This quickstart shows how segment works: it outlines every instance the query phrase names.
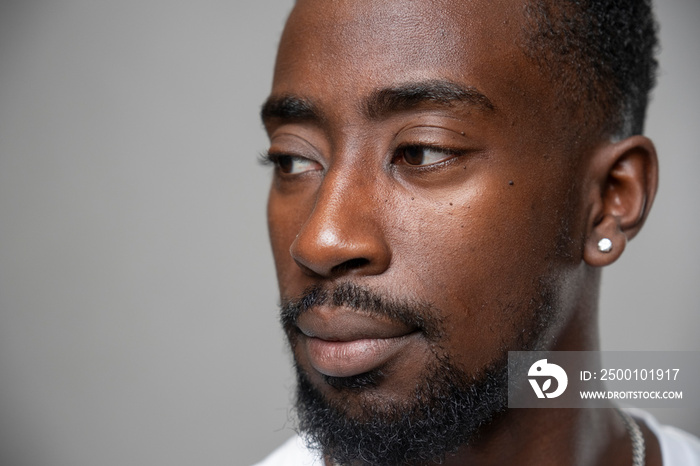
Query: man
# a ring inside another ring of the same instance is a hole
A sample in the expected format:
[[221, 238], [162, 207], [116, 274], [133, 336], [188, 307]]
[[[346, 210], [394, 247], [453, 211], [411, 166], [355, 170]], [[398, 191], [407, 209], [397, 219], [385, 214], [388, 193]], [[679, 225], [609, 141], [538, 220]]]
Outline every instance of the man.
[[265, 160], [275, 165], [268, 206], [269, 229], [280, 288], [283, 323], [294, 354], [298, 375], [297, 406], [301, 430], [310, 448], [295, 438], [261, 464], [333, 464], [562, 465], [700, 464], [700, 447], [695, 439], [659, 428], [651, 418], [635, 420], [613, 409], [507, 409], [507, 351], [530, 350], [582, 351], [598, 349], [597, 304], [601, 268], [615, 261], [643, 225], [657, 190], [657, 160], [653, 142], [641, 135], [648, 94], [654, 82], [655, 27], [646, 2], [606, 2], [454, 0], [299, 0], [290, 16], [280, 44], [271, 94], [261, 112], [271, 145]]

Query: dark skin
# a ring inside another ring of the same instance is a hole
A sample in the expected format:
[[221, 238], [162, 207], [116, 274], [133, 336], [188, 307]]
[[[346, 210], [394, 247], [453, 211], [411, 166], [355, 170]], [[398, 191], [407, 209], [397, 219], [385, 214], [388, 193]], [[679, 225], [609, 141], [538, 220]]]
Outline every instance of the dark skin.
[[[327, 398], [343, 400], [351, 417], [360, 402], [381, 403], [406, 397], [436, 353], [447, 355], [469, 374], [478, 375], [508, 349], [517, 349], [534, 310], [526, 305], [537, 293], [537, 282], [552, 283], [557, 317], [543, 336], [549, 350], [598, 350], [597, 307], [600, 268], [615, 261], [643, 224], [656, 192], [657, 164], [653, 143], [641, 135], [615, 142], [562, 111], [555, 86], [522, 51], [521, 1], [347, 1], [299, 0], [282, 37], [265, 123], [276, 168], [268, 205], [269, 228], [282, 299], [298, 298], [308, 286], [353, 283], [396, 297], [407, 297], [430, 303], [447, 330], [436, 343], [409, 328], [374, 317], [357, 318], [348, 310], [324, 306], [299, 319], [302, 328], [293, 350], [298, 365]], [[447, 457], [446, 465], [552, 464], [631, 465], [631, 444], [623, 425], [613, 410], [532, 410], [509, 410], [484, 432], [479, 441]], [[401, 336], [400, 349], [362, 363], [326, 356], [313, 332], [328, 340], [353, 324], [384, 342]], [[341, 393], [325, 383], [324, 376], [350, 375], [371, 365], [385, 375], [373, 389]], [[645, 427], [648, 466], [661, 464], [658, 444]], [[613, 251], [601, 254], [596, 245], [603, 236], [613, 240]]]

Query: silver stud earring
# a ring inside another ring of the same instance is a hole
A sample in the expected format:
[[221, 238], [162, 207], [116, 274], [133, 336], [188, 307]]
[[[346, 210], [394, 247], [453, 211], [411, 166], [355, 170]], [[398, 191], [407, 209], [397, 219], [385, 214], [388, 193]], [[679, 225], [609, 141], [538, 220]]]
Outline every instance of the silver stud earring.
[[602, 238], [598, 243], [598, 250], [603, 253], [609, 253], [612, 249], [612, 241], [608, 238]]

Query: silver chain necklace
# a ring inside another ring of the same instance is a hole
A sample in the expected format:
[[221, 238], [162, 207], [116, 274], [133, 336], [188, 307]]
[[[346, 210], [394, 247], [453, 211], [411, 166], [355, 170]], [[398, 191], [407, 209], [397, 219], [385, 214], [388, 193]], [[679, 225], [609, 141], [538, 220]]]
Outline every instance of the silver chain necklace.
[[637, 422], [627, 413], [618, 408], [617, 410], [618, 414], [620, 415], [624, 423], [632, 443], [633, 461], [632, 466], [645, 466], [645, 443], [643, 435]]

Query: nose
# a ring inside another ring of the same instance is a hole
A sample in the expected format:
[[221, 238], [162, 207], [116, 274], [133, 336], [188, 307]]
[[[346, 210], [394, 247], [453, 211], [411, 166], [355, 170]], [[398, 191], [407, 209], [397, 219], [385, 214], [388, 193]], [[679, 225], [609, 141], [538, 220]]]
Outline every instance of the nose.
[[329, 171], [318, 189], [313, 209], [290, 247], [290, 254], [299, 267], [309, 275], [333, 278], [345, 275], [379, 275], [388, 269], [391, 259], [391, 252], [384, 235], [381, 218], [383, 207], [377, 205], [376, 196], [377, 187], [375, 182], [352, 178], [342, 171]]

